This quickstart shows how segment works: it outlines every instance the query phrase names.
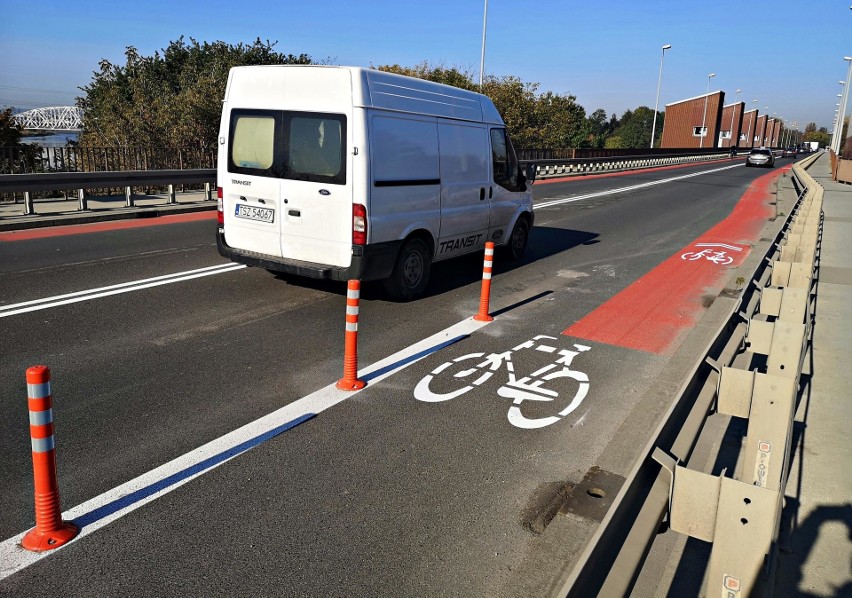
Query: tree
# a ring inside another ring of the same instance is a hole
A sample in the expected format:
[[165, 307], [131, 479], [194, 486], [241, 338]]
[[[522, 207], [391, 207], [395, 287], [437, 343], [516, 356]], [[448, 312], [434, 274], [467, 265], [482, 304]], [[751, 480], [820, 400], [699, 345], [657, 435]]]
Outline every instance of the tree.
[[806, 132], [803, 137], [803, 141], [814, 141], [818, 142], [821, 147], [827, 147], [830, 143], [830, 135], [825, 132], [817, 131], [813, 131], [809, 132]]
[[[630, 148], [640, 148], [647, 147], [650, 143], [651, 133], [653, 122], [654, 110], [644, 106], [640, 106], [633, 111], [627, 110], [622, 116], [619, 125], [613, 134], [619, 139], [619, 145], [615, 147]], [[661, 131], [662, 127], [658, 125], [658, 129]], [[658, 115], [658, 123], [661, 122]]]
[[12, 118], [13, 114], [13, 107], [8, 107], [0, 112], [0, 147], [4, 147], [17, 146], [20, 142], [22, 135], [22, 127]]
[[816, 132], [817, 130], [817, 126], [815, 122], [811, 122], [806, 125], [805, 129], [805, 133], [809, 133]]
[[98, 146], [179, 146], [210, 150], [215, 147], [221, 113], [221, 104], [230, 68], [235, 66], [269, 64], [310, 64], [313, 60], [307, 55], [282, 54], [274, 50], [275, 43], [258, 39], [251, 44], [228, 44], [222, 41], [200, 43], [191, 38], [189, 44], [181, 37], [153, 56], [141, 56], [134, 46], [126, 48], [124, 65], [116, 65], [103, 59], [90, 84], [81, 89], [86, 95], [77, 99], [77, 106], [83, 110], [83, 131], [79, 138], [81, 145]]
[[474, 80], [473, 74], [468, 70], [423, 62], [413, 67], [405, 67], [398, 65], [380, 65], [375, 69], [425, 79], [483, 93], [492, 100], [512, 134], [514, 145], [519, 148], [550, 148], [581, 147], [586, 141], [585, 110], [577, 104], [574, 96], [549, 92], [538, 94], [538, 83], [530, 83], [513, 76], [498, 77], [490, 76], [485, 79], [481, 88]]
[[586, 122], [586, 147], [599, 148], [603, 148], [607, 138], [614, 129], [610, 121], [607, 120], [607, 115], [605, 110], [599, 108], [592, 113], [588, 118]]

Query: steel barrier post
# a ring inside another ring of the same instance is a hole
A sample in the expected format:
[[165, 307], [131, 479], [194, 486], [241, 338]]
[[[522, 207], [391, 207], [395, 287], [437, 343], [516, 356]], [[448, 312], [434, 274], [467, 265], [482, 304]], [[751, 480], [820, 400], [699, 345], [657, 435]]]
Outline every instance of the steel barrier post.
[[80, 188], [78, 191], [78, 201], [79, 203], [78, 208], [80, 211], [84, 211], [88, 210], [87, 204], [87, 200], [84, 189]]
[[62, 521], [56, 468], [52, 399], [50, 384], [50, 371], [47, 366], [37, 365], [27, 369], [26, 373], [34, 478], [35, 513], [36, 527], [25, 534], [21, 542], [22, 547], [28, 550], [40, 552], [59, 547], [74, 538], [80, 530], [72, 523]]
[[483, 276], [480, 299], [479, 312], [472, 319], [479, 321], [493, 321], [493, 317], [489, 315], [490, 294], [494, 251], [494, 242], [488, 241], [485, 245], [483, 272]]
[[168, 204], [174, 204], [178, 202], [176, 202], [175, 187], [173, 184], [169, 184], [168, 187]]
[[352, 391], [364, 388], [367, 383], [357, 378], [357, 341], [360, 293], [360, 280], [349, 280], [347, 289], [346, 310], [344, 367], [343, 378], [336, 383], [336, 387], [342, 390]]
[[30, 215], [35, 214], [34, 205], [33, 200], [29, 191], [24, 191], [24, 215]]
[[126, 207], [134, 207], [134, 200], [131, 186], [125, 186], [125, 198], [126, 202], [125, 203]]

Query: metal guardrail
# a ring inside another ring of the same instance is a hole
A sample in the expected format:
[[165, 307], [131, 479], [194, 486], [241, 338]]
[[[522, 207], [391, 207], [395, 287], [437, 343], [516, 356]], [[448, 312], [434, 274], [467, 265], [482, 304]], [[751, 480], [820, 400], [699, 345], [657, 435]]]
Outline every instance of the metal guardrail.
[[[132, 188], [142, 186], [169, 185], [169, 204], [176, 203], [174, 185], [204, 183], [207, 199], [211, 199], [210, 184], [215, 184], [216, 169], [210, 169], [136, 170], [97, 172], [61, 172], [0, 175], [0, 194], [24, 193], [24, 215], [35, 213], [34, 203], [30, 194], [34, 192], [76, 190], [79, 202], [79, 210], [87, 210], [86, 190], [102, 188], [124, 188], [127, 208], [134, 205]], [[544, 179], [558, 177], [621, 171], [715, 160], [729, 156], [727, 151], [710, 152], [705, 150], [692, 154], [655, 152], [651, 154], [605, 157], [520, 161], [524, 166], [535, 164], [537, 178]]]
[[631, 155], [607, 157], [535, 160], [521, 160], [521, 164], [526, 168], [530, 163], [535, 165], [537, 179], [577, 176], [599, 173], [614, 172], [692, 163], [698, 163], [722, 159], [731, 156], [730, 151], [718, 150], [714, 152], [704, 152], [692, 154], [677, 153], [669, 154], [654, 153], [654, 154]]
[[[673, 530], [714, 543], [709, 565], [707, 595], [748, 596], [771, 590], [787, 467], [791, 429], [803, 356], [809, 339], [811, 284], [818, 259], [821, 219], [822, 188], [797, 165], [793, 172], [804, 188], [765, 260], [756, 269], [753, 282], [742, 289], [738, 301], [682, 387], [615, 500], [560, 591], [559, 596], [622, 596], [630, 594], [655, 536], [668, 524]], [[706, 419], [712, 411], [750, 418], [744, 463], [738, 480], [696, 472], [678, 464], [687, 463]], [[768, 355], [766, 374], [731, 367], [742, 350]]]
[[0, 194], [22, 192], [24, 196], [24, 214], [31, 214], [35, 213], [31, 192], [77, 189], [80, 210], [87, 210], [86, 190], [102, 188], [125, 188], [126, 207], [134, 207], [133, 187], [163, 185], [168, 185], [169, 204], [176, 204], [175, 185], [204, 183], [207, 200], [212, 200], [211, 184], [216, 183], [216, 169], [202, 169], [176, 170], [96, 172], [88, 173], [72, 172], [0, 175]]

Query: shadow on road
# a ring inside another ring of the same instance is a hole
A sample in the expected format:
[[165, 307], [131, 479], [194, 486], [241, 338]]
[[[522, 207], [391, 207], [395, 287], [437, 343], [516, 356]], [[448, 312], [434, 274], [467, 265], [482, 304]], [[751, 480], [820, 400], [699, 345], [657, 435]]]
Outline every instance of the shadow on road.
[[[531, 232], [528, 246], [523, 259], [513, 262], [498, 248], [494, 262], [494, 276], [499, 275], [523, 266], [555, 255], [580, 245], [589, 245], [599, 242], [597, 233], [552, 227], [534, 227]], [[434, 297], [478, 281], [482, 279], [483, 257], [482, 251], [433, 264], [431, 278], [423, 297]], [[279, 274], [276, 277], [294, 286], [345, 296], [347, 287], [344, 283], [319, 280]], [[385, 291], [381, 281], [372, 281], [363, 284], [360, 298], [372, 301], [376, 300], [393, 301]]]

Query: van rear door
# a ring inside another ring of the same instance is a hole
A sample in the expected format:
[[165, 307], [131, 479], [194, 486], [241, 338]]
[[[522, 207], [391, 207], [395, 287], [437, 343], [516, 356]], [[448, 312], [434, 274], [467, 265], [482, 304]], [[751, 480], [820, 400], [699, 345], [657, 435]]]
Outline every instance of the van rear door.
[[231, 111], [227, 179], [222, 185], [226, 243], [233, 247], [269, 256], [345, 268], [350, 264], [352, 249], [352, 193], [347, 136], [347, 115], [279, 110], [235, 109]]
[[280, 191], [278, 179], [273, 175], [278, 159], [275, 140], [281, 135], [282, 120], [280, 112], [268, 110], [232, 110], [230, 114], [228, 153], [223, 158], [227, 160], [227, 173], [219, 183], [222, 189], [225, 240], [231, 246], [268, 256], [281, 257], [280, 231], [281, 209], [279, 198]]
[[346, 114], [288, 111], [283, 114], [281, 142], [282, 158], [280, 193], [282, 204], [281, 233], [281, 254], [284, 258], [339, 267], [350, 266], [352, 251], [352, 183], [348, 137], [348, 119]]

